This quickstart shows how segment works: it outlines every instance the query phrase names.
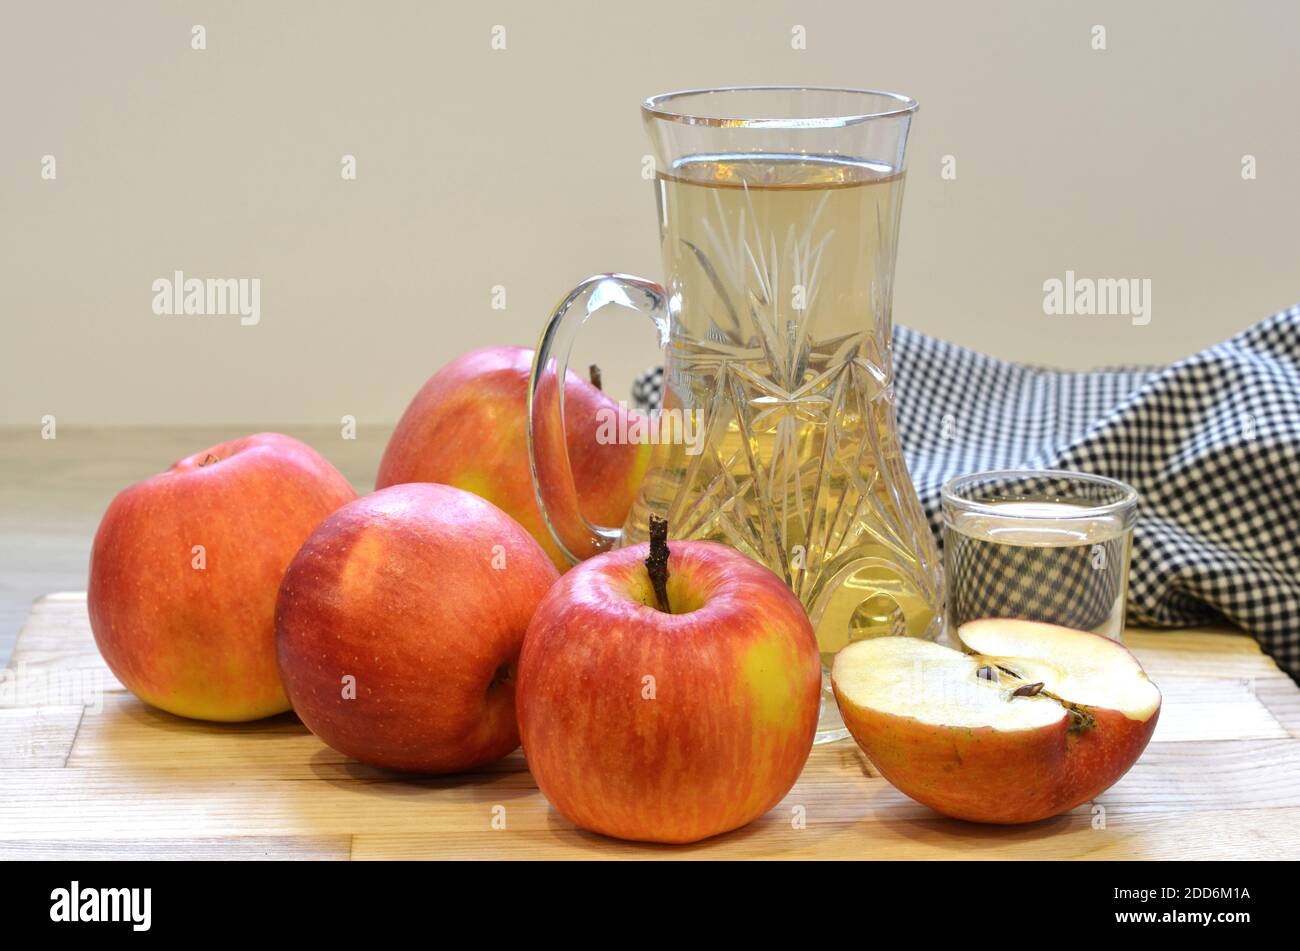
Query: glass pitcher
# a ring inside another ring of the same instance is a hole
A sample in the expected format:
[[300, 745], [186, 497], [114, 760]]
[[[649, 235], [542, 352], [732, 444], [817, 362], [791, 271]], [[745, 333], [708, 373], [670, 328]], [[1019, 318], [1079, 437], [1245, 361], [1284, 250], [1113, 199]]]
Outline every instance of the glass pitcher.
[[[571, 558], [646, 539], [651, 514], [667, 518], [670, 538], [721, 540], [762, 562], [786, 581], [808, 610], [822, 652], [824, 689], [818, 743], [847, 736], [828, 685], [834, 653], [856, 639], [895, 634], [934, 638], [942, 630], [942, 589], [936, 547], [907, 472], [896, 429], [891, 352], [891, 299], [907, 134], [916, 101], [893, 93], [828, 88], [736, 87], [665, 94], [646, 100], [641, 109], [656, 158], [655, 186], [665, 285], [622, 274], [600, 274], [580, 284], [551, 315], [535, 355], [530, 393], [530, 451], [539, 505], [558, 544]], [[556, 422], [563, 418], [562, 387], [575, 334], [587, 319], [609, 304], [643, 313], [654, 322], [665, 350], [663, 402], [646, 477], [624, 527], [592, 525], [579, 512], [567, 452]]]

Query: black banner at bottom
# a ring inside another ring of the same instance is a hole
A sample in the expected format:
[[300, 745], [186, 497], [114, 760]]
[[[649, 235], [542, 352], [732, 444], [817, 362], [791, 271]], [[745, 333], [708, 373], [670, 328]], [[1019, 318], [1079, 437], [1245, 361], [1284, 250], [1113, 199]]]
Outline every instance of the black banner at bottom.
[[464, 941], [475, 926], [499, 937], [524, 926], [574, 933], [652, 933], [687, 922], [692, 939], [714, 933], [732, 940], [749, 932], [770, 939], [769, 928], [785, 925], [857, 929], [864, 940], [890, 927], [919, 936], [1003, 937], [1036, 943], [1048, 937], [1141, 932], [1175, 934], [1180, 942], [1195, 933], [1229, 941], [1263, 925], [1273, 933], [1295, 925], [1295, 908], [1287, 899], [1295, 867], [1277, 863], [765, 863], [652, 862], [611, 867], [606, 863], [251, 863], [9, 862], [4, 866], [5, 930], [82, 937], [198, 936], [206, 941], [242, 935], [324, 937], [420, 934]]

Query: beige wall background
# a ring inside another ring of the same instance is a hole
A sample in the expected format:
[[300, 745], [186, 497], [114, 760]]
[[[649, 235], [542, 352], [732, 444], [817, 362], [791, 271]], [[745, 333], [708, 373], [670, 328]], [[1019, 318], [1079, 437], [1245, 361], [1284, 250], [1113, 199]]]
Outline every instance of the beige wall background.
[[[918, 98], [894, 301], [896, 321], [1002, 357], [1075, 367], [1178, 359], [1300, 299], [1300, 93], [1294, 70], [1300, 3], [908, 3], [663, 0], [653, 3], [504, 2], [424, 3], [67, 3], [12, 0], [0, 34], [0, 423], [36, 426], [49, 413], [62, 424], [285, 423], [392, 422], [431, 371], [467, 348], [494, 343], [532, 344], [548, 311], [572, 284], [593, 271], [618, 269], [660, 276], [651, 187], [641, 177], [640, 98], [670, 89], [737, 83], [812, 83], [897, 89]], [[179, 268], [189, 276], [260, 278], [261, 323], [155, 316], [151, 283]], [[1083, 276], [1150, 278], [1152, 322], [1043, 316], [1043, 282], [1070, 269]], [[585, 346], [606, 367], [607, 389], [621, 389], [654, 355], [651, 330], [609, 320]], [[340, 178], [342, 155], [356, 156], [357, 180]], [[193, 25], [205, 26], [207, 49], [190, 49]], [[57, 179], [41, 180], [42, 156], [55, 156]], [[1257, 179], [1242, 180], [1242, 156], [1255, 155]], [[956, 180], [940, 177], [944, 155], [956, 157]], [[506, 310], [492, 309], [493, 285], [506, 287]], [[506, 49], [491, 49], [493, 27], [505, 27]], [[1106, 28], [1106, 50], [1092, 49], [1095, 25]], [[796, 26], [806, 34], [806, 49], [791, 48]]]

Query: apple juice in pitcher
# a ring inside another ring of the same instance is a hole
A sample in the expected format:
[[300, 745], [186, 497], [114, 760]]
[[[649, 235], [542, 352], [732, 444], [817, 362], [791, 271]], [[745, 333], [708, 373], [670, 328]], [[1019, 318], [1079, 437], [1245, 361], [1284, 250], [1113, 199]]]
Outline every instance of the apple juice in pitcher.
[[[540, 369], [557, 355], [564, 365], [572, 338], [565, 312], [585, 302], [585, 319], [608, 302], [651, 313], [665, 348], [664, 417], [688, 419], [693, 438], [661, 439], [653, 448], [647, 476], [622, 532], [602, 532], [596, 544], [618, 545], [645, 540], [651, 514], [667, 518], [670, 537], [725, 542], [763, 563], [785, 580], [809, 612], [821, 650], [825, 688], [834, 654], [853, 640], [895, 634], [932, 638], [942, 632], [942, 594], [936, 546], [907, 472], [896, 431], [891, 351], [891, 290], [904, 178], [902, 157], [913, 101], [883, 93], [774, 87], [693, 92], [656, 97], [643, 106], [658, 160], [655, 186], [665, 285], [613, 273], [589, 279], [563, 302], [544, 333], [534, 365], [534, 393], [541, 384]], [[828, 688], [824, 689], [818, 742], [847, 736]], [[537, 492], [545, 508], [560, 500], [541, 475]], [[547, 466], [538, 451], [534, 477]]]
[[740, 155], [691, 159], [660, 175], [657, 184], [665, 266], [680, 303], [666, 351], [664, 408], [691, 414], [703, 440], [658, 445], [627, 527], [629, 541], [646, 538], [649, 514], [666, 517], [673, 537], [716, 540], [735, 546], [782, 576], [809, 610], [827, 671], [836, 652], [852, 640], [887, 634], [932, 635], [941, 602], [932, 538], [910, 483], [896, 434], [890, 360], [889, 285], [904, 177], [885, 166], [804, 156]]

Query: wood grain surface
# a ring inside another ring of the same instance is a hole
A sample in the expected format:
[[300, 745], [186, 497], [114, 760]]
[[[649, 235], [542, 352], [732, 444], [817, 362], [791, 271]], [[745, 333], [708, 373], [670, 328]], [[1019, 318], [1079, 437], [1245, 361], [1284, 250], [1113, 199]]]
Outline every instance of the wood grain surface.
[[83, 593], [65, 593], [38, 600], [24, 625], [0, 686], [0, 858], [534, 859], [547, 858], [1161, 858], [1299, 858], [1300, 854], [1300, 690], [1244, 635], [1223, 631], [1127, 631], [1125, 638], [1164, 693], [1164, 705], [1153, 743], [1129, 774], [1095, 801], [1058, 818], [1022, 827], [987, 827], [946, 819], [906, 798], [877, 775], [851, 740], [815, 748], [797, 785], [777, 808], [742, 830], [685, 848], [624, 843], [579, 831], [551, 809], [538, 791], [519, 752], [485, 770], [455, 777], [411, 779], [357, 764], [325, 747], [291, 715], [234, 727], [184, 720], [149, 708], [124, 690], [102, 664], [90, 634]]

